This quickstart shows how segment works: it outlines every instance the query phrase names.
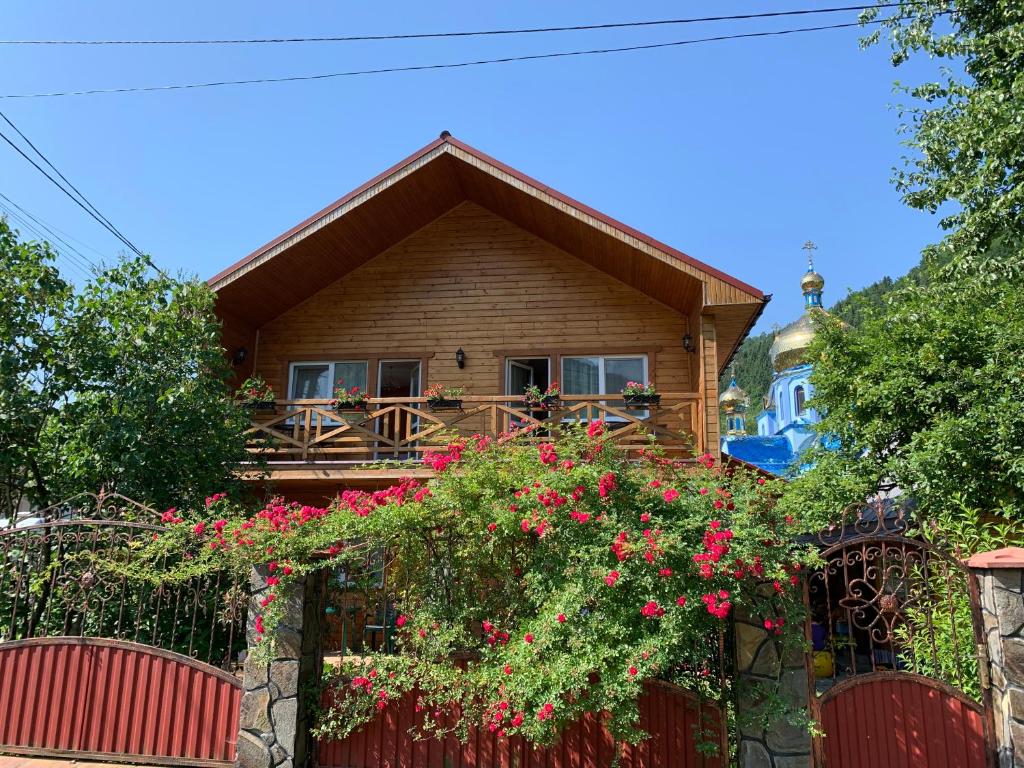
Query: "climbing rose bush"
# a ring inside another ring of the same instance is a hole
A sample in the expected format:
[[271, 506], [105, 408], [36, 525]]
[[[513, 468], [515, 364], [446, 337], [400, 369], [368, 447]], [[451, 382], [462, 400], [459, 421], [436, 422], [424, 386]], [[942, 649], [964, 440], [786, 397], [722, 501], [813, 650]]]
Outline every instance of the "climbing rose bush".
[[386, 564], [394, 609], [397, 653], [347, 657], [325, 673], [326, 701], [317, 727], [321, 736], [344, 737], [405, 695], [414, 695], [425, 733], [466, 735], [471, 726], [547, 744], [586, 712], [609, 712], [608, 728], [618, 740], [642, 741], [636, 702], [645, 678], [660, 677], [716, 700], [728, 694], [719, 656], [733, 611], [740, 609], [757, 618], [771, 634], [798, 633], [799, 575], [806, 555], [792, 540], [795, 522], [775, 511], [773, 484], [746, 470], [725, 470], [708, 455], [691, 464], [667, 460], [653, 450], [634, 462], [606, 441], [605, 425], [598, 421], [555, 442], [537, 444], [517, 437], [456, 439], [444, 450], [427, 453], [423, 460], [437, 475], [424, 485], [410, 480], [374, 493], [346, 491], [325, 509], [276, 501], [251, 517], [240, 515], [223, 499], [213, 499], [199, 515], [171, 514], [169, 530], [150, 545], [153, 563], [173, 550], [185, 551], [177, 576], [230, 567], [243, 577], [253, 565], [265, 566], [271, 591], [265, 595], [254, 625], [262, 646], [270, 646], [284, 591], [299, 577], [324, 567], [357, 575], [369, 560]]

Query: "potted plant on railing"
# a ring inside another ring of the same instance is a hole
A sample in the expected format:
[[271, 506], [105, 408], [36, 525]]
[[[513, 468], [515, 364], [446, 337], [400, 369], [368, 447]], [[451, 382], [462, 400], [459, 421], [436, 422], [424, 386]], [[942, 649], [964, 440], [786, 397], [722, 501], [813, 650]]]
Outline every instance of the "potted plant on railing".
[[275, 406], [274, 392], [268, 383], [261, 376], [254, 376], [246, 379], [236, 392], [236, 396], [243, 407], [253, 410], [274, 410]]
[[444, 410], [448, 409], [457, 410], [462, 408], [462, 398], [464, 391], [462, 387], [455, 387], [438, 384], [427, 387], [424, 391], [424, 395], [431, 410]]
[[633, 381], [628, 381], [622, 392], [623, 398], [627, 406], [647, 406], [660, 404], [661, 395], [656, 390], [653, 382], [645, 384]]
[[527, 405], [536, 408], [549, 409], [558, 405], [560, 398], [560, 390], [558, 382], [552, 382], [543, 392], [537, 385], [529, 385], [524, 391], [523, 399]]
[[357, 385], [347, 389], [343, 386], [338, 386], [335, 390], [335, 397], [331, 404], [333, 409], [337, 412], [365, 412], [367, 408], [367, 403], [368, 395], [366, 391], [361, 391]]

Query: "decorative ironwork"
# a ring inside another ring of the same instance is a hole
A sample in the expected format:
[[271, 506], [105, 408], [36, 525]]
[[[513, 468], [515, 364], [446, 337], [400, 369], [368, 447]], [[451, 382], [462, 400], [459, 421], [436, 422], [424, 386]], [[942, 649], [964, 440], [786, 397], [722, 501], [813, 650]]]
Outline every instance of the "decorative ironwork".
[[116, 494], [86, 493], [18, 519], [0, 531], [0, 642], [51, 636], [78, 636], [128, 640], [170, 650], [225, 668], [237, 660], [237, 653], [245, 647], [244, 622], [249, 592], [225, 574], [199, 577], [181, 584], [152, 585], [148, 580], [131, 576], [130, 567], [138, 548], [164, 530], [159, 524], [161, 515], [156, 510]]
[[914, 528], [911, 509], [890, 499], [881, 499], [873, 503], [850, 506], [839, 521], [817, 535], [824, 564], [809, 577], [809, 599], [818, 693], [824, 692], [838, 682], [861, 674], [885, 671], [918, 673], [950, 684], [979, 700], [981, 696], [976, 650], [981, 631], [975, 582], [965, 565], [942, 548], [920, 536]]

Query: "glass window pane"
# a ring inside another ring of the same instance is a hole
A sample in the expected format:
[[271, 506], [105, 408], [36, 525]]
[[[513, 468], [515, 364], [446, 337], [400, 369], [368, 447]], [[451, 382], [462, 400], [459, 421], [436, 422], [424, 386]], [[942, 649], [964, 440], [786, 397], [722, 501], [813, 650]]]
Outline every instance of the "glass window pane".
[[334, 363], [334, 388], [342, 387], [350, 391], [355, 387], [360, 391], [367, 391], [367, 362], [363, 361], [348, 361]]
[[562, 359], [562, 374], [561, 391], [566, 394], [596, 394], [600, 392], [599, 370], [600, 362], [599, 358], [567, 357]]
[[294, 365], [291, 393], [291, 399], [324, 399], [330, 397], [329, 365]]
[[605, 392], [610, 393], [621, 392], [629, 380], [643, 384], [646, 383], [644, 372], [644, 358], [606, 358], [605, 363]]

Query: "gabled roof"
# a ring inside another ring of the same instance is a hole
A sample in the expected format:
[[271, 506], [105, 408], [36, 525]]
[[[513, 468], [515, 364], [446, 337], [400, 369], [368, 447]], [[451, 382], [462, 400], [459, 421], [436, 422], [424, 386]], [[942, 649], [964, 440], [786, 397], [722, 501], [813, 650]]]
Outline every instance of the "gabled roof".
[[700, 307], [716, 315], [719, 362], [723, 368], [770, 298], [760, 290], [601, 213], [497, 161], [447, 133], [208, 280], [217, 295], [220, 316], [256, 329], [465, 201], [470, 200], [671, 307], [684, 312]]

